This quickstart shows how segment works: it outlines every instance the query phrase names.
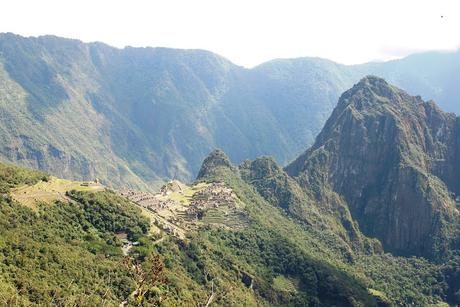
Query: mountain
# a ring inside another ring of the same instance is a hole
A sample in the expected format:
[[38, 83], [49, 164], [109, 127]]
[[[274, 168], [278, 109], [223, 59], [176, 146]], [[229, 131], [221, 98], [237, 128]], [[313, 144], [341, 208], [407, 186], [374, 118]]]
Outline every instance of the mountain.
[[429, 52], [411, 55], [402, 59], [380, 63], [369, 63], [360, 66], [367, 74], [376, 75], [382, 77], [391, 83], [396, 85], [414, 95], [420, 95], [426, 100], [432, 99], [438, 103], [442, 110], [455, 113], [460, 115], [460, 104], [458, 103], [460, 91], [457, 86], [460, 76], [457, 71], [460, 67], [460, 51], [454, 52]]
[[[41, 172], [0, 163], [0, 301], [2, 305], [193, 305], [209, 303], [220, 306], [382, 306], [459, 304], [460, 283], [458, 247], [453, 246], [437, 262], [418, 257], [402, 257], [386, 253], [378, 239], [365, 237], [351, 207], [330, 183], [305, 185], [305, 173], [292, 178], [290, 167], [284, 170], [272, 158], [264, 157], [234, 165], [222, 150], [214, 150], [203, 162], [197, 180], [188, 186], [172, 180], [154, 194], [133, 189], [113, 191], [95, 182], [75, 182], [56, 178]], [[406, 99], [410, 96], [390, 86], [380, 79], [366, 78], [354, 88], [357, 92], [375, 91], [379, 94], [389, 93], [388, 88]], [[362, 98], [370, 114], [383, 101]], [[401, 106], [393, 106], [395, 112]]]
[[[90, 43], [50, 36], [26, 38], [9, 33], [0, 34], [0, 106], [1, 110], [0, 137], [0, 157], [5, 160], [45, 170], [59, 176], [79, 180], [98, 179], [108, 185], [137, 187], [150, 191], [168, 179], [192, 180], [199, 170], [201, 162], [212, 148], [222, 148], [235, 163], [265, 155], [272, 155], [281, 166], [291, 161], [312, 144], [335, 105], [339, 95], [365, 75], [371, 73], [384, 77], [414, 93], [420, 93], [423, 97], [434, 98], [447, 110], [460, 111], [457, 106], [458, 54], [422, 54], [391, 62], [348, 66], [317, 58], [274, 60], [250, 69], [242, 68], [211, 52], [200, 50], [183, 50], [163, 48], [114, 48], [101, 43]], [[423, 65], [423, 73], [418, 72]]]
[[[282, 209], [288, 216], [306, 224], [310, 235], [328, 242], [328, 248], [335, 247], [337, 253], [353, 264], [364, 252], [366, 261], [373, 255], [385, 252], [397, 256], [428, 259], [430, 265], [449, 262], [449, 268], [437, 268], [447, 284], [447, 301], [457, 302], [459, 292], [460, 213], [458, 191], [460, 182], [458, 176], [460, 118], [454, 114], [443, 112], [434, 101], [425, 101], [419, 96], [412, 96], [381, 78], [368, 75], [340, 96], [338, 103], [312, 147], [283, 169], [273, 159], [265, 157], [243, 162], [238, 169], [238, 175], [269, 203]], [[228, 163], [213, 164], [205, 159], [204, 168], [214, 169], [218, 165], [228, 167]], [[221, 152], [213, 152], [210, 157], [217, 157], [223, 157]], [[324, 233], [329, 233], [329, 240], [322, 238]], [[415, 305], [425, 305], [418, 301]]]
[[[310, 143], [333, 105], [334, 93], [344, 90], [344, 83], [335, 77], [336, 71], [341, 66], [329, 62], [313, 60], [304, 64], [311, 74], [300, 78], [290, 73], [278, 72], [277, 64], [273, 63], [249, 70], [237, 66], [219, 56], [206, 51], [157, 48], [134, 48], [116, 49], [100, 43], [85, 44], [79, 41], [48, 36], [36, 38], [25, 38], [11, 34], [1, 34], [0, 39], [0, 91], [2, 114], [1, 134], [2, 142], [1, 155], [7, 160], [43, 169], [64, 177], [79, 179], [100, 179], [107, 184], [136, 186], [147, 189], [157, 185], [165, 178], [192, 179], [206, 154], [214, 147], [222, 147], [237, 161], [264, 154], [274, 154], [282, 163], [292, 159], [306, 143]], [[287, 95], [292, 80], [296, 79], [297, 93]], [[298, 122], [305, 122], [300, 126], [285, 123]], [[316, 87], [328, 90], [315, 92]], [[322, 74], [322, 79], [311, 79]]]
[[[360, 229], [361, 224], [354, 222], [355, 216], [350, 215], [347, 204], [342, 196], [326, 187], [322, 188], [313, 185], [307, 186], [297, 177], [291, 177], [270, 158], [264, 157], [251, 161], [245, 161], [237, 167], [231, 164], [223, 152], [217, 149], [206, 158], [200, 172], [199, 181], [212, 182], [224, 182], [233, 189], [242, 200], [251, 205], [246, 208], [253, 219], [251, 223], [258, 224], [257, 233], [262, 233], [269, 229], [274, 237], [281, 235], [284, 241], [293, 243], [319, 262], [328, 264], [350, 273], [358, 278], [378, 302], [365, 303], [370, 305], [376, 303], [380, 306], [420, 305], [441, 304], [442, 300], [454, 304], [458, 303], [458, 294], [460, 283], [458, 246], [449, 246], [449, 252], [444, 254], [439, 261], [430, 261], [416, 256], [404, 257], [393, 255], [384, 250], [379, 241], [365, 236]], [[251, 255], [257, 256], [259, 252], [268, 253], [259, 249], [265, 247], [266, 241], [251, 248]], [[342, 297], [339, 305], [348, 305], [350, 301], [344, 301]], [[359, 306], [363, 302], [355, 301], [352, 305]], [[277, 305], [288, 305], [284, 300]], [[316, 195], [317, 189], [320, 188], [320, 195]], [[325, 304], [336, 305], [334, 301]], [[245, 243], [236, 247], [247, 246]], [[243, 257], [244, 252], [237, 257]], [[304, 282], [301, 276], [300, 283]]]
[[418, 96], [411, 96], [380, 78], [370, 76], [363, 79], [352, 88], [344, 93], [312, 147], [285, 168], [288, 174], [296, 179], [302, 187], [315, 190], [320, 198], [327, 191], [336, 193], [343, 198], [364, 234], [380, 239], [385, 249], [403, 255], [420, 255], [433, 258], [440, 257], [453, 243], [459, 214], [454, 195], [458, 192], [459, 118], [451, 113], [443, 113], [433, 101], [425, 102]]
[[[144, 268], [138, 267], [138, 273], [127, 264], [123, 264], [122, 243], [122, 234], [131, 240], [145, 238], [150, 221], [141, 214], [139, 209], [112, 192], [102, 191], [95, 193], [89, 192], [90, 188], [75, 182], [62, 181], [41, 172], [16, 167], [12, 165], [0, 164], [0, 184], [1, 188], [0, 209], [0, 231], [1, 235], [0, 252], [0, 302], [1, 306], [74, 305], [99, 305], [103, 304], [118, 305], [136, 289]], [[63, 187], [73, 189], [72, 193], [55, 193]], [[26, 196], [35, 201], [26, 201]], [[153, 279], [148, 277], [149, 283]]]
[[[176, 191], [164, 189], [164, 194], [155, 208], [134, 203], [118, 193], [87, 183], [62, 181], [41, 172], [0, 164], [0, 182], [2, 189], [0, 212], [0, 303], [5, 306], [14, 305], [128, 305], [133, 306], [194, 305], [209, 302], [217, 306], [239, 306], [243, 303], [249, 306], [291, 305], [344, 306], [376, 306], [380, 299], [367, 290], [363, 281], [337, 265], [313, 257], [310, 251], [289, 237], [294, 233], [300, 238], [308, 238], [299, 225], [287, 219], [280, 212], [250, 190], [237, 176], [220, 177], [220, 182], [202, 181], [190, 187], [183, 185]], [[175, 210], [176, 206], [190, 208], [198, 204], [203, 211], [200, 219], [194, 215], [184, 216], [184, 211]], [[226, 202], [234, 202], [235, 208], [222, 202], [217, 207], [211, 198], [227, 192]], [[220, 176], [219, 169], [227, 167], [215, 163], [215, 174]], [[238, 214], [230, 215], [228, 210], [238, 210]], [[161, 213], [168, 210], [166, 219]], [[226, 184], [227, 180], [233, 180], [233, 184]]]

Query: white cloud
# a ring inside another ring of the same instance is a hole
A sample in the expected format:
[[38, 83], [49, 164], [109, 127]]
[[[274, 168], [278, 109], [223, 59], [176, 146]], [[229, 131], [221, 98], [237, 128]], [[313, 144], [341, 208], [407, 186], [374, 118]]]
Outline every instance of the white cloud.
[[349, 64], [403, 56], [415, 50], [451, 50], [457, 48], [460, 43], [458, 32], [460, 28], [460, 2], [456, 0], [391, 0], [381, 1], [341, 0], [303, 1], [297, 0], [267, 1], [179, 0], [158, 1], [154, 0], [90, 0], [71, 1], [67, 0], [3, 0], [0, 15], [0, 31], [34, 36], [48, 34], [81, 39], [85, 41], [102, 41], [118, 47], [130, 46], [160, 46], [180, 48], [199, 48], [214, 51], [241, 65], [252, 66], [267, 60], [282, 57], [318, 56]]

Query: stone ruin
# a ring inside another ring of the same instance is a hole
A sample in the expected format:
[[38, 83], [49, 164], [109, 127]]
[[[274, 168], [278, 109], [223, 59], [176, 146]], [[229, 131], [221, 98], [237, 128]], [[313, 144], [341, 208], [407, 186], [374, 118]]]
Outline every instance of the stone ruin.
[[177, 180], [173, 180], [171, 181], [170, 181], [161, 187], [160, 192], [163, 196], [166, 196], [174, 192], [180, 193], [182, 194], [185, 190], [186, 186], [184, 184]]
[[[226, 187], [224, 183], [212, 183], [197, 191], [192, 196], [189, 203], [179, 203], [166, 197], [173, 192], [181, 194], [186, 191], [186, 186], [179, 182], [175, 181], [171, 181], [162, 187], [159, 193], [155, 194], [140, 191], [132, 189], [127, 189], [119, 191], [120, 195], [153, 212], [160, 215], [155, 219], [157, 226], [161, 226], [162, 229], [169, 234], [176, 235], [177, 231], [176, 227], [187, 229], [193, 229], [197, 227], [204, 216], [206, 211], [210, 209], [217, 209], [224, 206], [226, 210], [233, 211], [237, 211], [237, 197], [231, 188]], [[163, 223], [160, 218], [164, 219]]]
[[159, 195], [149, 193], [131, 189], [120, 190], [119, 194], [124, 197], [149, 210], [156, 212], [161, 209], [164, 209], [170, 206], [172, 201], [166, 200], [168, 201], [163, 201], [159, 199]]
[[186, 211], [186, 218], [190, 220], [191, 219], [202, 219], [205, 210], [214, 208], [218, 208], [221, 206], [227, 206], [231, 209], [236, 209], [236, 201], [237, 197], [233, 190], [227, 187], [222, 183], [213, 183], [203, 189], [197, 192], [193, 196], [189, 207]]

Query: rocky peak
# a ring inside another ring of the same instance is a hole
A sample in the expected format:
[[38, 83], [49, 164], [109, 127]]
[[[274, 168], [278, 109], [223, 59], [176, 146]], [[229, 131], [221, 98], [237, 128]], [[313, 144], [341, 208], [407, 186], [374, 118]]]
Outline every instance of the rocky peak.
[[455, 205], [448, 188], [455, 191], [458, 182], [456, 172], [457, 160], [455, 116], [439, 110], [433, 102], [423, 102], [420, 97], [413, 97], [380, 78], [368, 76], [342, 95], [337, 106], [313, 146], [286, 168], [287, 173], [296, 178], [301, 186], [318, 190], [325, 186], [344, 197], [355, 219], [359, 222], [361, 230], [369, 236], [379, 238], [388, 250], [401, 254], [411, 254], [432, 256], [438, 248], [439, 243], [447, 239], [443, 234], [448, 222], [456, 213]]
[[211, 176], [220, 168], [230, 169], [228, 170], [234, 171], [235, 169], [229, 159], [225, 152], [219, 149], [215, 149], [207, 156], [203, 162], [197, 177], [197, 179], [203, 179]]
[[358, 83], [354, 85], [350, 91], [348, 91], [351, 95], [355, 95], [359, 91], [368, 91], [373, 93], [376, 95], [383, 97], [392, 97], [395, 93], [394, 89], [385, 79], [370, 75], [361, 79]]
[[299, 207], [306, 202], [307, 197], [298, 186], [296, 182], [270, 157], [261, 157], [251, 161], [244, 161], [239, 167], [240, 174], [242, 179], [256, 188], [257, 191], [267, 200], [271, 203], [293, 213]]

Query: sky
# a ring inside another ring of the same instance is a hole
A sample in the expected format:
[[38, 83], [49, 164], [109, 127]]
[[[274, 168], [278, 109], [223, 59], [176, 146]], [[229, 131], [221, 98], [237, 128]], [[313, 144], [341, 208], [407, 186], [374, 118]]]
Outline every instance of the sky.
[[0, 32], [11, 32], [25, 36], [34, 36], [50, 34], [70, 38], [76, 38], [86, 42], [99, 41], [121, 48], [128, 46], [141, 47], [145, 46], [202, 49], [213, 51], [242, 66], [251, 67], [272, 59], [310, 56], [326, 58], [345, 64], [354, 64], [398, 58], [414, 53], [432, 50], [449, 51], [457, 50], [460, 46], [460, 0], [364, 0], [318, 0], [314, 1], [286, 0], [279, 1], [265, 0], [187, 0], [132, 0], [128, 1], [116, 0], [2, 0], [0, 15]]

